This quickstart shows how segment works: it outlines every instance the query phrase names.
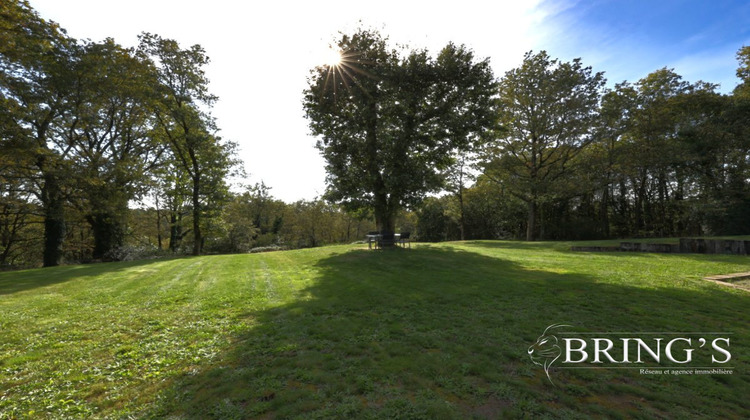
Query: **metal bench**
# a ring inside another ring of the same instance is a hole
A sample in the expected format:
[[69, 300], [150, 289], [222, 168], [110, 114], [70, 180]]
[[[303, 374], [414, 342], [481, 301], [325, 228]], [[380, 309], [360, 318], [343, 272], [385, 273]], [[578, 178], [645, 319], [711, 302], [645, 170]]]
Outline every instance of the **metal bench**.
[[398, 243], [400, 243], [402, 247], [405, 247], [407, 243], [410, 249], [410, 242], [411, 244], [410, 236], [410, 232], [402, 232], [398, 240]]

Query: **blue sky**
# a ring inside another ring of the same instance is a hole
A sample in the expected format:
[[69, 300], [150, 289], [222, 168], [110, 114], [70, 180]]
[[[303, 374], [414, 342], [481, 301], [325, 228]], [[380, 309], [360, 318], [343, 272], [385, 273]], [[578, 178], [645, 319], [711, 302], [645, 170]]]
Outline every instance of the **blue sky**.
[[552, 19], [561, 29], [560, 37], [549, 39], [549, 48], [569, 57], [583, 57], [585, 62], [601, 71], [605, 71], [610, 84], [624, 80], [634, 81], [661, 67], [673, 68], [687, 80], [692, 81], [702, 80], [720, 84], [722, 92], [730, 93], [736, 84], [735, 72], [736, 68], [735, 54], [741, 46], [750, 44], [750, 2], [734, 1], [689, 1], [669, 0], [647, 1], [606, 1], [585, 1], [566, 3], [566, 8]]
[[350, 32], [360, 24], [378, 29], [395, 42], [437, 50], [449, 41], [473, 47], [478, 57], [490, 57], [497, 77], [520, 64], [525, 52], [545, 50], [553, 57], [567, 61], [578, 57], [595, 71], [604, 71], [610, 85], [625, 80], [633, 82], [662, 67], [673, 68], [689, 82], [700, 80], [721, 84], [721, 91], [727, 93], [735, 87], [736, 53], [742, 45], [750, 45], [750, 1], [610, 0], [573, 1], [563, 0], [493, 0], [429, 1], [383, 0], [368, 2], [348, 0], [242, 2], [233, 0], [130, 0], [126, 2], [94, 0], [30, 0], [31, 5], [44, 17], [59, 22], [73, 37], [99, 40], [110, 36], [123, 45], [134, 46], [141, 31], [153, 32], [180, 42], [184, 46], [201, 43], [212, 60], [207, 70], [211, 91], [220, 98], [213, 110], [223, 137], [237, 142], [250, 177], [245, 183], [266, 182], [273, 195], [286, 201], [315, 198], [324, 192], [324, 163], [315, 148], [302, 112], [301, 99], [309, 70], [325, 60], [327, 47], [339, 31]]

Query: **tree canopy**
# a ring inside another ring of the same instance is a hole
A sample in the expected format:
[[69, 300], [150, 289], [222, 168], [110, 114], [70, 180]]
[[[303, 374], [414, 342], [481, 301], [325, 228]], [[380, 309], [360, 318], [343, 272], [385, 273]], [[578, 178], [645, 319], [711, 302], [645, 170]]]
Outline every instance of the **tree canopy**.
[[413, 231], [420, 240], [480, 239], [587, 239], [623, 237], [750, 234], [750, 46], [737, 50], [739, 85], [727, 94], [710, 82], [685, 80], [672, 68], [657, 69], [637, 80], [604, 88], [604, 77], [577, 59], [565, 63], [543, 52], [527, 52], [519, 66], [495, 80], [488, 59], [478, 59], [469, 47], [449, 43], [438, 51], [394, 45], [377, 31], [362, 29], [340, 36], [333, 47], [341, 58], [311, 69], [302, 107], [328, 171], [325, 196], [287, 204], [273, 197], [264, 182], [237, 192], [230, 188], [229, 177], [241, 173], [236, 143], [223, 139], [211, 111], [216, 100], [205, 72], [209, 55], [200, 45], [185, 46], [156, 34], [143, 33], [137, 48], [125, 48], [112, 39], [97, 41], [72, 39], [58, 24], [41, 18], [25, 0], [0, 1], [0, 267], [49, 266], [68, 261], [116, 260], [169, 253], [247, 252], [351, 242], [370, 231]]
[[154, 112], [158, 134], [168, 143], [174, 168], [184, 173], [190, 181], [190, 194], [192, 210], [193, 255], [201, 255], [204, 240], [202, 220], [216, 202], [221, 202], [227, 189], [225, 179], [233, 167], [240, 163], [232, 157], [236, 145], [231, 142], [223, 142], [216, 134], [216, 127], [213, 119], [204, 109], [211, 106], [217, 98], [208, 91], [208, 82], [203, 67], [210, 62], [201, 45], [196, 45], [182, 50], [176, 41], [163, 38], [154, 34], [145, 33], [140, 36], [139, 54], [154, 60], [156, 64], [156, 78], [159, 82], [156, 94]]
[[[172, 202], [184, 202], [178, 195], [191, 194], [194, 253], [200, 253], [203, 241], [202, 227], [218, 214], [227, 192], [226, 178], [237, 162], [233, 157], [235, 144], [220, 139], [212, 119], [206, 110], [215, 99], [209, 92], [202, 67], [209, 61], [199, 45], [183, 50], [174, 41], [144, 33], [140, 49], [124, 48], [110, 38], [100, 42], [74, 40], [57, 25], [44, 20], [24, 1], [11, 1], [0, 4], [0, 119], [0, 178], [2, 182], [0, 193], [1, 264], [14, 255], [24, 241], [34, 242], [39, 233], [32, 227], [35, 221], [43, 226], [42, 260], [45, 266], [58, 265], [66, 253], [64, 244], [80, 243], [76, 251], [80, 258], [100, 260], [117, 259], [126, 243], [132, 203], [143, 198], [153, 186], [170, 184]], [[171, 165], [174, 170], [170, 173], [162, 169]], [[172, 182], [190, 183], [190, 188]]]
[[565, 180], [575, 156], [590, 142], [600, 94], [604, 83], [603, 73], [592, 73], [591, 67], [584, 67], [579, 58], [569, 62], [558, 62], [543, 51], [536, 54], [527, 53], [521, 66], [506, 73], [500, 82], [500, 108], [501, 122], [505, 130], [494, 147], [490, 147], [485, 165], [487, 174], [495, 177], [508, 188], [510, 192], [528, 205], [527, 240], [535, 240], [539, 203], [573, 192]]
[[469, 143], [493, 130], [496, 121], [495, 100], [495, 83], [488, 60], [477, 61], [467, 47], [449, 44], [433, 59], [426, 50], [413, 49], [400, 51], [389, 47], [386, 39], [374, 31], [361, 29], [351, 35], [343, 35], [336, 45], [342, 56], [341, 64], [320, 66], [312, 70], [308, 88], [304, 91], [304, 108], [313, 134], [320, 137], [317, 145], [326, 161], [328, 187], [326, 197], [352, 210], [372, 209], [379, 231], [393, 232], [396, 211], [419, 203], [426, 193], [439, 190], [444, 183], [440, 173], [453, 162], [453, 152], [467, 148]]

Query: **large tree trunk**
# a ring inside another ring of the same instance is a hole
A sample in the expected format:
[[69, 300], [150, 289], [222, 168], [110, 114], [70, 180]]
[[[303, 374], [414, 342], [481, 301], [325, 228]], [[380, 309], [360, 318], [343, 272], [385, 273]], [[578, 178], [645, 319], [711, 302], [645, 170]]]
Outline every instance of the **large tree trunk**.
[[458, 196], [459, 204], [459, 208], [460, 216], [459, 214], [460, 236], [460, 240], [463, 241], [465, 240], [465, 210], [464, 205], [463, 188], [462, 181], [460, 181], [459, 186]]
[[599, 218], [601, 225], [600, 229], [602, 233], [605, 238], [609, 238], [610, 236], [609, 216], [610, 192], [610, 185], [608, 182], [603, 189], [602, 198], [599, 214], [600, 214]]
[[92, 208], [92, 212], [87, 218], [91, 226], [94, 239], [94, 246], [92, 258], [102, 260], [116, 260], [120, 258], [114, 253], [124, 245], [127, 224], [128, 202], [127, 195], [121, 190], [125, 187], [117, 187], [115, 182], [105, 188], [89, 191]]
[[391, 234], [395, 233], [395, 218], [393, 214], [383, 213], [379, 215], [376, 212], [376, 223], [378, 231], [382, 234]]
[[388, 200], [386, 194], [382, 193], [375, 196], [375, 216], [377, 229], [383, 237], [378, 244], [382, 247], [390, 247], [395, 245], [394, 239], [395, 229], [395, 210]]
[[378, 215], [376, 212], [376, 221], [377, 227], [379, 231], [382, 236], [379, 242], [379, 247], [391, 247], [395, 246], [395, 216], [389, 212]]
[[157, 238], [158, 250], [161, 251], [162, 249], [162, 240], [161, 217], [161, 213], [159, 203], [158, 196], [156, 196], [155, 199], [156, 220], [157, 234]]
[[667, 177], [666, 172], [662, 167], [658, 174], [658, 193], [659, 197], [658, 216], [659, 221], [658, 222], [657, 234], [660, 236], [669, 236], [673, 235], [671, 224], [671, 218], [667, 216], [667, 211], [669, 196], [667, 189]]
[[537, 205], [536, 200], [532, 199], [528, 201], [528, 215], [526, 237], [526, 241], [535, 241], [535, 231], [537, 215]]
[[124, 244], [125, 230], [125, 223], [124, 216], [115, 211], [111, 213], [107, 212], [99, 212], [92, 215], [89, 219], [94, 238], [94, 247], [92, 256], [94, 259], [107, 260], [116, 260], [119, 258], [113, 253]]
[[172, 253], [176, 253], [179, 250], [183, 236], [182, 225], [182, 217], [178, 210], [170, 210], [170, 232], [169, 249]]
[[59, 265], [62, 259], [62, 246], [66, 230], [64, 214], [64, 201], [60, 187], [57, 178], [51, 174], [45, 174], [41, 194], [41, 199], [44, 209], [44, 240], [43, 263], [45, 267], [55, 266]]
[[201, 209], [200, 204], [200, 178], [196, 176], [193, 183], [192, 203], [193, 205], [193, 231], [194, 237], [193, 250], [192, 254], [196, 256], [201, 255], [203, 240], [200, 228]]
[[641, 177], [639, 182], [634, 179], [631, 182], [636, 190], [636, 194], [634, 198], [635, 225], [633, 231], [632, 229], [631, 234], [638, 234], [646, 228], [644, 213], [646, 206], [647, 179], [645, 174], [642, 172]]
[[395, 212], [390, 204], [386, 195], [381, 191], [380, 193], [375, 195], [375, 204], [374, 213], [376, 221], [377, 230], [382, 234], [393, 234], [395, 231]]

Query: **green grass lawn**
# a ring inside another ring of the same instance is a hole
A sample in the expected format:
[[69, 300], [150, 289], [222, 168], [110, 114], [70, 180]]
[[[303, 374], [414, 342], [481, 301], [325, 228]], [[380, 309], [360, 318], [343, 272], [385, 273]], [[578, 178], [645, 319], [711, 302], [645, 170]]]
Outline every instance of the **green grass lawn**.
[[[701, 280], [706, 275], [750, 271], [750, 257], [624, 253], [576, 253], [568, 251], [569, 243], [478, 242], [415, 245], [411, 250], [368, 251], [365, 244], [262, 254], [216, 256], [75, 266], [0, 273], [0, 418], [438, 418], [560, 417], [565, 418], [748, 418], [750, 386], [750, 293]], [[679, 376], [649, 376], [632, 369], [552, 369], [556, 385], [550, 384], [543, 370], [529, 361], [526, 351], [548, 325], [562, 322], [575, 326], [576, 331], [730, 331], [733, 375]]]

